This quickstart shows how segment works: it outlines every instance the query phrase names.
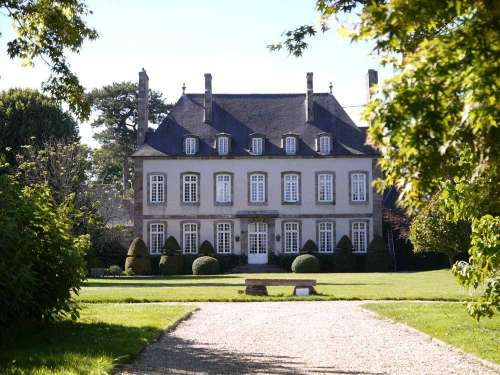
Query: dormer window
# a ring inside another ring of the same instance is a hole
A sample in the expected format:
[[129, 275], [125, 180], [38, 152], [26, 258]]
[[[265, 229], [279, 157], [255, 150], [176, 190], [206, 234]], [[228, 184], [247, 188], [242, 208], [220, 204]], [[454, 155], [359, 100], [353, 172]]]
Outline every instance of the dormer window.
[[184, 151], [186, 155], [194, 155], [197, 153], [198, 145], [198, 141], [196, 137], [192, 136], [187, 136], [184, 140]]
[[323, 134], [318, 136], [317, 141], [317, 152], [323, 155], [327, 155], [331, 153], [331, 139], [330, 135], [326, 134]]
[[295, 155], [297, 151], [297, 137], [293, 135], [289, 135], [285, 136], [283, 141], [284, 145], [285, 153], [288, 155]]
[[217, 150], [219, 155], [228, 155], [229, 153], [229, 146], [230, 140], [229, 136], [225, 135], [218, 135], [217, 138], [216, 142]]
[[250, 151], [253, 155], [262, 155], [264, 146], [264, 138], [259, 136], [256, 136], [251, 138]]

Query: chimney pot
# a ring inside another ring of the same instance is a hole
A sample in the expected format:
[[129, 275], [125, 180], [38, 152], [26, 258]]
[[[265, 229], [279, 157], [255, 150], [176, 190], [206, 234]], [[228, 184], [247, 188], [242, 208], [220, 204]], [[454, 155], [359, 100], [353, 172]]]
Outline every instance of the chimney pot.
[[306, 76], [307, 81], [306, 102], [306, 122], [310, 123], [314, 121], [314, 103], [313, 94], [314, 96], [313, 87], [313, 74], [312, 72], [308, 72]]
[[210, 73], [207, 73], [204, 75], [205, 79], [205, 83], [204, 104], [204, 122], [207, 123], [212, 123], [213, 109], [212, 86], [212, 77]]
[[377, 71], [373, 69], [369, 69], [367, 75], [367, 82], [368, 80], [367, 89], [367, 99], [368, 103], [370, 102], [374, 93], [372, 91], [374, 86], [378, 84], [378, 73]]
[[138, 94], [138, 107], [137, 130], [137, 147], [140, 147], [145, 141], [147, 131], [148, 127], [148, 113], [149, 91], [149, 79], [146, 72], [143, 67], [139, 73]]

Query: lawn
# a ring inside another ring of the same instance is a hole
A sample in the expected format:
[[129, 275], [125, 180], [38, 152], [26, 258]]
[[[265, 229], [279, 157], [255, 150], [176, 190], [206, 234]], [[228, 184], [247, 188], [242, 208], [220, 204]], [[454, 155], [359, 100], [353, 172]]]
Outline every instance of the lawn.
[[21, 328], [5, 342], [0, 345], [0, 374], [97, 374], [107, 373], [118, 364], [129, 360], [147, 344], [157, 337], [164, 329], [171, 327], [191, 312], [193, 308], [182, 306], [171, 306], [132, 304], [92, 304], [83, 306], [80, 319], [76, 322], [64, 321]]
[[492, 319], [484, 318], [478, 323], [468, 316], [463, 305], [458, 303], [378, 303], [362, 306], [392, 320], [406, 324], [463, 350], [493, 362], [500, 363], [500, 315]]
[[448, 269], [436, 271], [403, 273], [356, 273], [286, 274], [229, 274], [209, 276], [176, 276], [161, 278], [123, 278], [89, 279], [77, 299], [84, 302], [149, 302], [172, 301], [182, 302], [187, 301], [252, 301], [300, 299], [292, 296], [293, 287], [272, 287], [268, 289], [270, 295], [266, 297], [247, 296], [243, 294], [245, 278], [314, 278], [318, 283], [316, 289], [319, 295], [300, 298], [319, 300], [334, 300], [338, 299], [351, 300], [369, 299], [380, 300], [430, 300], [459, 301], [467, 297], [467, 293], [458, 285]]

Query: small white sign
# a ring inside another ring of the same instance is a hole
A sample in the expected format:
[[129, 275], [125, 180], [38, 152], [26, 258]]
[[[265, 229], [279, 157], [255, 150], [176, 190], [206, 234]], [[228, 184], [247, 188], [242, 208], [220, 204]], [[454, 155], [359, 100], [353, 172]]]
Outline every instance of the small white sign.
[[296, 288], [296, 296], [307, 296], [311, 293], [309, 293], [309, 288]]

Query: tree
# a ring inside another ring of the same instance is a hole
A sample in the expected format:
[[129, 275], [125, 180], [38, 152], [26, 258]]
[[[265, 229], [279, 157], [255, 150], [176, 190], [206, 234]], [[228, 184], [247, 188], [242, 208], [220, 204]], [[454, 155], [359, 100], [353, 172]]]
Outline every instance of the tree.
[[[472, 230], [469, 262], [459, 262], [452, 269], [461, 284], [477, 292], [478, 298], [468, 304], [469, 313], [476, 318], [492, 315], [500, 309], [500, 198], [498, 194], [500, 183], [500, 129], [498, 123], [498, 103], [500, 99], [498, 84], [498, 70], [500, 35], [498, 2], [488, 0], [435, 1], [431, 0], [381, 1], [349, 0], [318, 0], [315, 5], [322, 19], [319, 29], [327, 31], [339, 15], [355, 11], [360, 15], [347, 33], [353, 41], [373, 41], [382, 63], [393, 67], [396, 75], [385, 81], [380, 92], [365, 110], [365, 119], [370, 122], [369, 141], [381, 154], [379, 162], [385, 177], [375, 185], [380, 190], [394, 185], [400, 193], [400, 202], [411, 214], [426, 204], [427, 198], [438, 193], [439, 209], [449, 220], [470, 222]], [[316, 34], [318, 26], [306, 25], [285, 33], [285, 40], [269, 47], [274, 50], [285, 48], [292, 54], [300, 56], [307, 47], [307, 38]]]
[[471, 226], [469, 222], [461, 221], [456, 222], [448, 220], [446, 216], [439, 209], [439, 198], [435, 197], [414, 217], [410, 225], [409, 238], [411, 240], [415, 252], [435, 251], [444, 253], [449, 257], [451, 266], [453, 266], [456, 257], [468, 251], [470, 244]]
[[71, 70], [66, 57], [66, 50], [77, 54], [85, 40], [93, 40], [97, 38], [97, 32], [92, 28], [88, 27], [83, 18], [91, 13], [83, 1], [79, 0], [0, 0], [0, 10], [12, 20], [12, 26], [17, 35], [14, 39], [7, 42], [7, 52], [10, 58], [20, 58], [24, 65], [33, 66], [35, 60], [39, 58], [49, 66], [51, 73], [50, 77], [42, 85], [44, 91], [50, 93], [53, 98], [59, 101], [63, 100], [67, 102], [71, 111], [77, 114], [79, 118], [83, 119], [87, 118], [90, 112], [90, 107], [85, 98], [84, 91], [77, 77]]
[[[89, 96], [92, 104], [92, 109], [96, 112], [97, 117], [91, 125], [95, 128], [101, 131], [94, 136], [102, 145], [103, 153], [110, 155], [113, 154], [115, 158], [119, 158], [122, 163], [122, 175], [124, 190], [130, 185], [130, 173], [129, 156], [135, 149], [137, 133], [137, 115], [138, 93], [138, 84], [131, 82], [118, 82], [92, 91]], [[168, 112], [170, 107], [164, 100], [161, 93], [156, 91], [149, 90], [149, 117], [151, 121], [157, 123], [161, 122]], [[114, 168], [115, 159], [113, 158], [107, 166], [102, 168], [110, 170]]]
[[78, 140], [78, 126], [76, 122], [69, 113], [63, 110], [55, 101], [35, 90], [27, 89], [10, 89], [5, 91], [0, 92], [0, 153], [4, 153], [8, 161], [11, 165], [15, 165], [15, 155], [20, 152], [21, 146], [28, 145], [33, 145], [40, 146], [50, 140], [56, 140], [65, 139], [73, 141]]

